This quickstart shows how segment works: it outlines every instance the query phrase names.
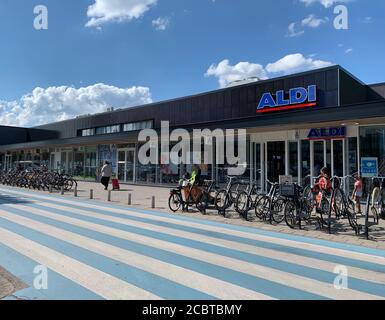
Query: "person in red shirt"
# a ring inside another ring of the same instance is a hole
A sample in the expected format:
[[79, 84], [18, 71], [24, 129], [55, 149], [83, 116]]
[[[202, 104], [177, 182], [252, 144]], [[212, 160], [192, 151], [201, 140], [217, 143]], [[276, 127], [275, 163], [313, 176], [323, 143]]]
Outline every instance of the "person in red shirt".
[[326, 167], [325, 167], [321, 169], [320, 173], [320, 177], [319, 182], [320, 188], [328, 192], [331, 192], [332, 190], [332, 186], [330, 174], [329, 169]]
[[315, 185], [313, 191], [315, 195], [317, 204], [321, 203], [322, 194], [321, 190], [323, 190], [327, 192], [328, 193], [332, 192], [332, 186], [329, 168], [325, 167], [320, 170], [320, 176], [318, 181]]

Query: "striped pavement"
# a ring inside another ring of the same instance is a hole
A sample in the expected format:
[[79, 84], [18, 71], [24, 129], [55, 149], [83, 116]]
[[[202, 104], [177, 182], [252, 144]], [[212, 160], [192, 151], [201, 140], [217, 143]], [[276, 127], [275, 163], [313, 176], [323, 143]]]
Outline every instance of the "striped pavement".
[[[28, 288], [15, 293], [15, 297], [25, 299], [77, 299], [81, 300], [98, 299], [157, 300], [169, 299], [198, 300], [249, 300], [294, 299], [309, 300], [332, 299], [385, 299], [385, 251], [308, 238], [187, 217], [126, 207], [112, 204], [47, 194], [21, 189], [0, 187], [0, 265], [27, 284]], [[48, 267], [48, 288], [44, 290], [34, 289], [33, 283], [36, 276], [33, 271], [38, 264]], [[338, 290], [334, 285], [337, 275], [334, 271], [337, 266], [344, 266], [348, 272], [348, 288]]]

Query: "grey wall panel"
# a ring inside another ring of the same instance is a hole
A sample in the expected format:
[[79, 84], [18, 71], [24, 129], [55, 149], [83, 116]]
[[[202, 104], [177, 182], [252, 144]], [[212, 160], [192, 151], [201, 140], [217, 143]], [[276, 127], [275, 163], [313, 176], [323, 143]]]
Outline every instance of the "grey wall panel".
[[99, 114], [90, 116], [38, 127], [39, 129], [54, 130], [59, 131], [59, 139], [76, 137], [79, 130], [124, 123], [148, 120], [154, 120], [155, 127], [159, 129], [161, 120], [169, 120], [171, 126], [182, 126], [191, 124], [204, 123], [251, 117], [265, 117], [256, 113], [256, 107], [264, 92], [274, 93], [279, 90], [287, 91], [293, 87], [306, 86], [314, 84], [318, 86], [318, 106], [323, 107], [338, 106], [338, 66], [332, 67], [310, 72], [242, 85], [189, 97], [151, 104], [145, 106], [120, 110], [109, 113]]

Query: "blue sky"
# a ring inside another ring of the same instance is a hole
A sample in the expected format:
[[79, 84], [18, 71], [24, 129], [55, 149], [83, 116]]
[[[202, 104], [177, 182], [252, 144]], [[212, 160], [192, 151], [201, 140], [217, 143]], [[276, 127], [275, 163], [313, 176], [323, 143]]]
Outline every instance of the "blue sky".
[[[385, 44], [383, 32], [385, 28], [385, 1], [379, 0], [288, 0], [260, 1], [248, 0], [38, 0], [0, 0], [0, 38], [2, 44], [0, 54], [0, 124], [30, 125], [73, 117], [78, 114], [99, 112], [108, 105], [117, 107], [167, 99], [216, 89], [234, 79], [251, 76], [267, 78], [332, 64], [340, 64], [366, 83], [385, 82]], [[336, 30], [333, 25], [335, 5], [345, 4], [349, 11], [349, 30]], [[48, 8], [49, 30], [35, 30], [33, 8], [40, 3]], [[38, 111], [39, 118], [33, 115]]]

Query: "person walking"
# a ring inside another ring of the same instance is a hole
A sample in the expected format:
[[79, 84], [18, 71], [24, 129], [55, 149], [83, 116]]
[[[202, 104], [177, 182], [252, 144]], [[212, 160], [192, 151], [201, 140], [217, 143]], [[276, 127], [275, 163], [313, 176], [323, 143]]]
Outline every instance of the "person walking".
[[110, 179], [112, 175], [112, 169], [109, 162], [107, 161], [105, 161], [105, 163], [101, 170], [101, 183], [105, 188], [105, 190], [108, 190], [108, 187]]
[[358, 174], [354, 176], [355, 181], [354, 188], [352, 196], [352, 200], [355, 201], [357, 210], [358, 210], [357, 214], [362, 214], [361, 205], [361, 201], [363, 194], [363, 182], [362, 177]]

